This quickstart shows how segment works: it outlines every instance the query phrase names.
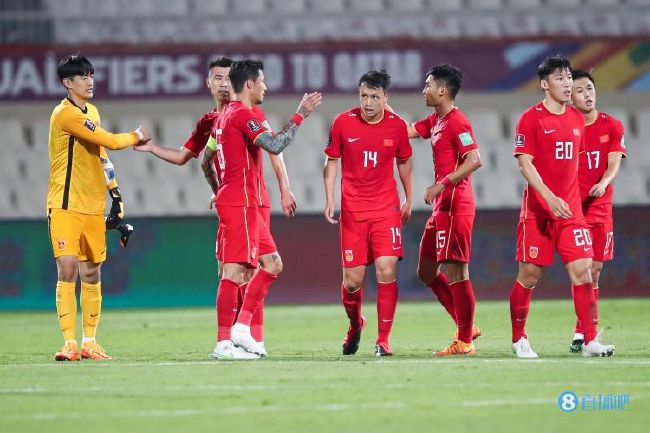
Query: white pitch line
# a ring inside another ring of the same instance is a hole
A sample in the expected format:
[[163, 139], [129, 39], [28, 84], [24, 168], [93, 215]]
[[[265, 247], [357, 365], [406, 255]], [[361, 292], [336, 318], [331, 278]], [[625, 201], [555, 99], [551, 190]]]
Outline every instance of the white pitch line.
[[478, 407], [501, 406], [511, 405], [518, 406], [529, 404], [531, 405], [544, 404], [556, 404], [558, 399], [540, 398], [529, 398], [527, 399], [505, 399], [485, 400], [463, 401], [460, 405], [464, 407]]
[[217, 409], [203, 410], [190, 409], [166, 410], [115, 411], [111, 412], [42, 412], [10, 417], [0, 417], [0, 419], [13, 419], [39, 421], [76, 418], [111, 418], [118, 417], [123, 418], [146, 417], [183, 417], [216, 414], [240, 414], [282, 412], [308, 412], [312, 411], [321, 412], [353, 411], [366, 410], [402, 410], [408, 406], [404, 403], [385, 403], [345, 404], [333, 403], [331, 404], [323, 404], [296, 406], [290, 405], [273, 405], [256, 407], [236, 406], [221, 407]]

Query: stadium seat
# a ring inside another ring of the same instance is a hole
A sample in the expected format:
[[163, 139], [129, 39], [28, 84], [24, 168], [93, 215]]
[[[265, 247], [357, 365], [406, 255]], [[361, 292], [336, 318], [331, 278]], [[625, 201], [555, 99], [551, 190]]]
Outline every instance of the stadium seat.
[[[319, 213], [323, 211], [325, 207], [325, 196], [322, 176], [302, 176], [299, 180], [296, 178], [292, 185], [292, 190], [296, 198], [296, 201], [299, 209], [298, 212], [302, 214], [309, 213]], [[277, 202], [272, 202], [272, 207], [277, 208]], [[337, 209], [340, 204], [340, 200], [337, 198]], [[341, 186], [336, 186], [338, 190]]]
[[478, 209], [511, 208], [515, 208], [519, 206], [521, 201], [522, 185], [526, 182], [521, 178], [507, 172], [497, 172], [480, 169], [473, 173], [473, 177], [472, 182], [476, 204]]
[[46, 151], [48, 148], [49, 136], [49, 118], [39, 118], [32, 121], [30, 126], [31, 130], [31, 142], [29, 147], [43, 151]]
[[[607, 8], [617, 8], [621, 6], [622, 0], [585, 0], [586, 4], [590, 7]], [[645, 0], [644, 6], [648, 6], [650, 4]]]
[[499, 113], [491, 110], [489, 111], [486, 110], [482, 111], [468, 111], [467, 115], [473, 127], [475, 134], [480, 146], [482, 145], [484, 140], [503, 140], [504, 138], [503, 124]]
[[186, 141], [195, 127], [196, 120], [187, 115], [174, 115], [172, 116], [166, 116], [161, 119], [160, 126], [160, 131], [161, 135], [160, 139], [162, 144], [167, 147], [176, 149], [181, 147]]
[[388, 5], [390, 9], [399, 13], [406, 12], [414, 12], [421, 11], [424, 6], [424, 0], [388, 0]]
[[576, 8], [580, 7], [581, 3], [581, 0], [546, 0], [547, 6], [547, 7], [561, 9]]
[[189, 0], [176, 0], [172, 1], [164, 0], [153, 0], [154, 15], [171, 16], [179, 17], [187, 14], [189, 10]]
[[3, 180], [3, 187], [0, 191], [0, 218], [41, 218], [45, 219], [46, 215], [47, 197], [47, 184], [22, 179], [20, 180]]
[[470, 9], [479, 10], [500, 10], [503, 6], [502, 0], [467, 0], [467, 5]]
[[437, 14], [430, 18], [428, 17], [424, 18], [424, 23], [422, 27], [422, 35], [435, 39], [453, 39], [460, 38], [462, 34], [460, 22], [460, 18], [452, 15], [447, 16], [442, 14]]
[[53, 17], [77, 18], [84, 15], [84, 0], [60, 0], [56, 2], [48, 1], [44, 2], [45, 7]]
[[534, 36], [540, 34], [541, 30], [541, 24], [537, 13], [533, 12], [525, 12], [521, 12], [516, 14], [507, 14], [502, 19], [504, 34], [508, 36]]
[[313, 11], [320, 12], [332, 12], [330, 13], [344, 12], [345, 8], [344, 0], [329, 0], [325, 1], [319, 0], [310, 0], [310, 6]]
[[248, 0], [246, 1], [236, 1], [232, 2], [231, 7], [233, 12], [237, 14], [249, 15], [264, 14], [266, 11], [266, 0]]
[[502, 36], [502, 31], [498, 17], [494, 15], [468, 15], [461, 17], [460, 25], [461, 27], [463, 36], [472, 38], [491, 37], [497, 38]]
[[561, 15], [555, 14], [541, 14], [541, 26], [543, 33], [547, 34], [564, 35], [579, 36], [583, 34], [583, 32], [579, 22], [577, 16], [572, 14], [565, 14]]
[[[643, 140], [647, 143], [650, 142], [650, 109], [642, 109], [637, 112], [637, 136]], [[616, 116], [615, 112], [610, 114]]]
[[366, 0], [362, 1], [352, 1], [349, 3], [350, 9], [354, 11], [369, 12], [378, 12], [384, 10], [384, 4], [383, 0]]
[[462, 0], [442, 0], [444, 1], [436, 0], [425, 0], [425, 6], [432, 10], [447, 11], [453, 11], [462, 10], [463, 6]]
[[582, 22], [582, 26], [583, 34], [591, 36], [619, 36], [624, 33], [621, 20], [619, 16], [606, 10], [599, 10], [593, 12], [579, 15]]
[[[615, 191], [613, 199], [614, 205], [623, 205], [644, 203], [648, 203], [650, 196], [650, 181], [647, 172], [631, 169], [622, 170], [614, 181]], [[624, 185], [624, 187], [616, 187], [616, 185]]]
[[17, 119], [6, 118], [8, 119], [0, 119], [0, 130], [2, 134], [2, 146], [19, 151], [26, 148], [26, 139], [22, 123]]
[[228, 12], [228, 0], [191, 0], [190, 6], [190, 10], [197, 16], [215, 16], [226, 15]]
[[509, 8], [518, 9], [537, 9], [541, 8], [542, 4], [542, 0], [507, 0], [506, 6]]

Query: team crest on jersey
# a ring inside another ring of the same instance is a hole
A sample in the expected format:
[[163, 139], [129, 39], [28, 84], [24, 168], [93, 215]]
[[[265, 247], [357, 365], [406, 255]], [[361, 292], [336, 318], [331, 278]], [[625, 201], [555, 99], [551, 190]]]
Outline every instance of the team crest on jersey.
[[459, 136], [458, 136], [463, 146], [468, 146], [474, 143], [474, 142], [470, 133], [471, 132], [466, 132], [459, 134]]
[[533, 259], [535, 259], [538, 257], [538, 253], [539, 253], [538, 247], [534, 246], [531, 246], [529, 249], [529, 257]]
[[258, 122], [258, 121], [254, 119], [250, 119], [246, 124], [251, 131], [251, 132], [255, 133], [259, 131], [262, 127], [263, 125]]
[[344, 251], [345, 257], [346, 262], [352, 262], [354, 258], [353, 255], [353, 251], [351, 250], [346, 250]]
[[515, 146], [518, 147], [524, 147], [525, 143], [525, 136], [522, 134], [517, 134]]
[[58, 247], [60, 250], [64, 250], [66, 245], [66, 241], [64, 239], [60, 239], [59, 241], [58, 239]]
[[394, 145], [393, 139], [384, 139], [383, 142], [383, 146], [386, 147], [393, 147]]
[[96, 126], [93, 122], [88, 119], [86, 119], [84, 123], [84, 126], [88, 129], [93, 132], [95, 132], [96, 128]]
[[605, 135], [600, 136], [599, 140], [601, 144], [603, 144], [609, 142], [610, 139], [609, 134], [605, 134]]
[[580, 130], [578, 128], [574, 128], [573, 131], [573, 135], [577, 137], [580, 136]]

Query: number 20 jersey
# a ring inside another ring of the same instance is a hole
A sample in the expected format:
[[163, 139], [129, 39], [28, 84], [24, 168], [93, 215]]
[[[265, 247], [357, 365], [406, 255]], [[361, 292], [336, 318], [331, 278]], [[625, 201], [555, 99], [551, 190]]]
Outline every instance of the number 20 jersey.
[[[585, 121], [583, 115], [573, 107], [566, 105], [563, 114], [553, 114], [546, 107], [542, 101], [523, 112], [516, 127], [514, 155], [527, 154], [533, 157], [532, 163], [538, 172], [544, 184], [558, 197], [567, 202], [574, 217], [579, 218], [583, 216], [580, 198], [578, 176], [579, 154], [584, 151], [583, 140], [585, 128]], [[546, 203], [540, 194], [527, 184], [524, 189], [520, 217], [527, 219], [559, 219], [550, 212]]]

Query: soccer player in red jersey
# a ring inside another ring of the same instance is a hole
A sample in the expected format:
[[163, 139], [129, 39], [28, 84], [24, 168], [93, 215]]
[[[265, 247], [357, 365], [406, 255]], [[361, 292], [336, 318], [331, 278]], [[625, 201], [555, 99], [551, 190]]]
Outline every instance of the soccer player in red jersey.
[[435, 182], [425, 190], [424, 201], [433, 206], [432, 214], [427, 223], [420, 243], [418, 276], [433, 292], [457, 326], [456, 333], [451, 344], [442, 350], [434, 352], [434, 356], [457, 355], [475, 355], [473, 340], [480, 335], [480, 330], [473, 325], [476, 300], [469, 276], [469, 263], [471, 252], [471, 240], [475, 211], [475, 207], [471, 183], [471, 173], [481, 166], [481, 160], [471, 124], [463, 112], [453, 104], [462, 84], [462, 72], [453, 65], [442, 64], [433, 67], [428, 71], [423, 92], [427, 106], [435, 108], [433, 112], [426, 118], [414, 123], [409, 128], [409, 137], [431, 139], [435, 178]]
[[[586, 122], [584, 141], [585, 152], [580, 154], [579, 161], [578, 179], [583, 213], [591, 233], [593, 248], [593, 261], [591, 271], [594, 287], [595, 299], [598, 303], [599, 285], [599, 278], [604, 262], [612, 260], [614, 244], [612, 207], [613, 188], [612, 183], [619, 171], [622, 158], [627, 156], [624, 141], [624, 129], [621, 122], [608, 114], [596, 110], [596, 93], [594, 80], [590, 73], [579, 70], [572, 70], [573, 82], [572, 100], [574, 107], [583, 114]], [[576, 322], [574, 337], [569, 350], [574, 353], [582, 352], [584, 341], [584, 333], [579, 318]]]
[[[216, 202], [220, 223], [219, 250], [223, 265], [218, 291], [218, 341], [214, 353], [227, 352], [233, 344], [256, 356], [260, 354], [259, 346], [251, 334], [251, 323], [253, 315], [262, 303], [270, 287], [282, 269], [282, 262], [267, 224], [260, 216], [260, 180], [261, 148], [277, 155], [290, 144], [300, 124], [320, 105], [323, 96], [319, 93], [305, 94], [297, 111], [286, 126], [277, 135], [270, 131], [261, 112], [252, 108], [262, 103], [266, 89], [262, 62], [254, 60], [241, 60], [233, 63], [229, 75], [234, 93], [233, 101], [227, 106], [215, 125], [217, 159], [223, 171], [217, 191]], [[257, 269], [248, 284], [241, 308], [237, 316], [237, 299], [240, 287], [244, 282], [245, 268]], [[259, 254], [267, 251], [271, 253]]]
[[[325, 149], [326, 161], [323, 174], [326, 197], [325, 218], [332, 224], [339, 223], [334, 218], [335, 205], [334, 196], [338, 159], [342, 164], [340, 228], [342, 264], [343, 268], [342, 299], [350, 324], [343, 345], [343, 355], [350, 355], [357, 352], [361, 335], [367, 319], [361, 314], [362, 288], [367, 265], [375, 262], [377, 286], [378, 335], [375, 347], [375, 356], [392, 356], [389, 339], [397, 303], [398, 289], [396, 278], [397, 263], [402, 257], [401, 228], [408, 221], [411, 211], [412, 151], [408, 138], [406, 124], [399, 116], [384, 108], [387, 101], [390, 78], [385, 71], [370, 71], [359, 79], [359, 106], [339, 114], [332, 123], [329, 140]], [[405, 196], [405, 202], [400, 206], [399, 196], [394, 176], [395, 160]]]
[[597, 333], [598, 316], [591, 271], [593, 250], [590, 231], [583, 215], [578, 180], [579, 153], [584, 152], [585, 119], [583, 115], [570, 105], [573, 82], [570, 63], [566, 57], [558, 55], [546, 58], [539, 66], [537, 71], [544, 94], [544, 100], [527, 109], [521, 116], [516, 127], [516, 139], [513, 154], [517, 158], [520, 170], [527, 183], [524, 191], [517, 233], [517, 248], [516, 259], [519, 263], [518, 275], [511, 291], [510, 300], [513, 351], [518, 358], [535, 358], [539, 356], [531, 349], [525, 329], [533, 288], [542, 276], [543, 268], [552, 264], [554, 251], [558, 252], [567, 270], [571, 281], [575, 311], [582, 325], [585, 339], [583, 356], [612, 356], [615, 346], [600, 344]]

